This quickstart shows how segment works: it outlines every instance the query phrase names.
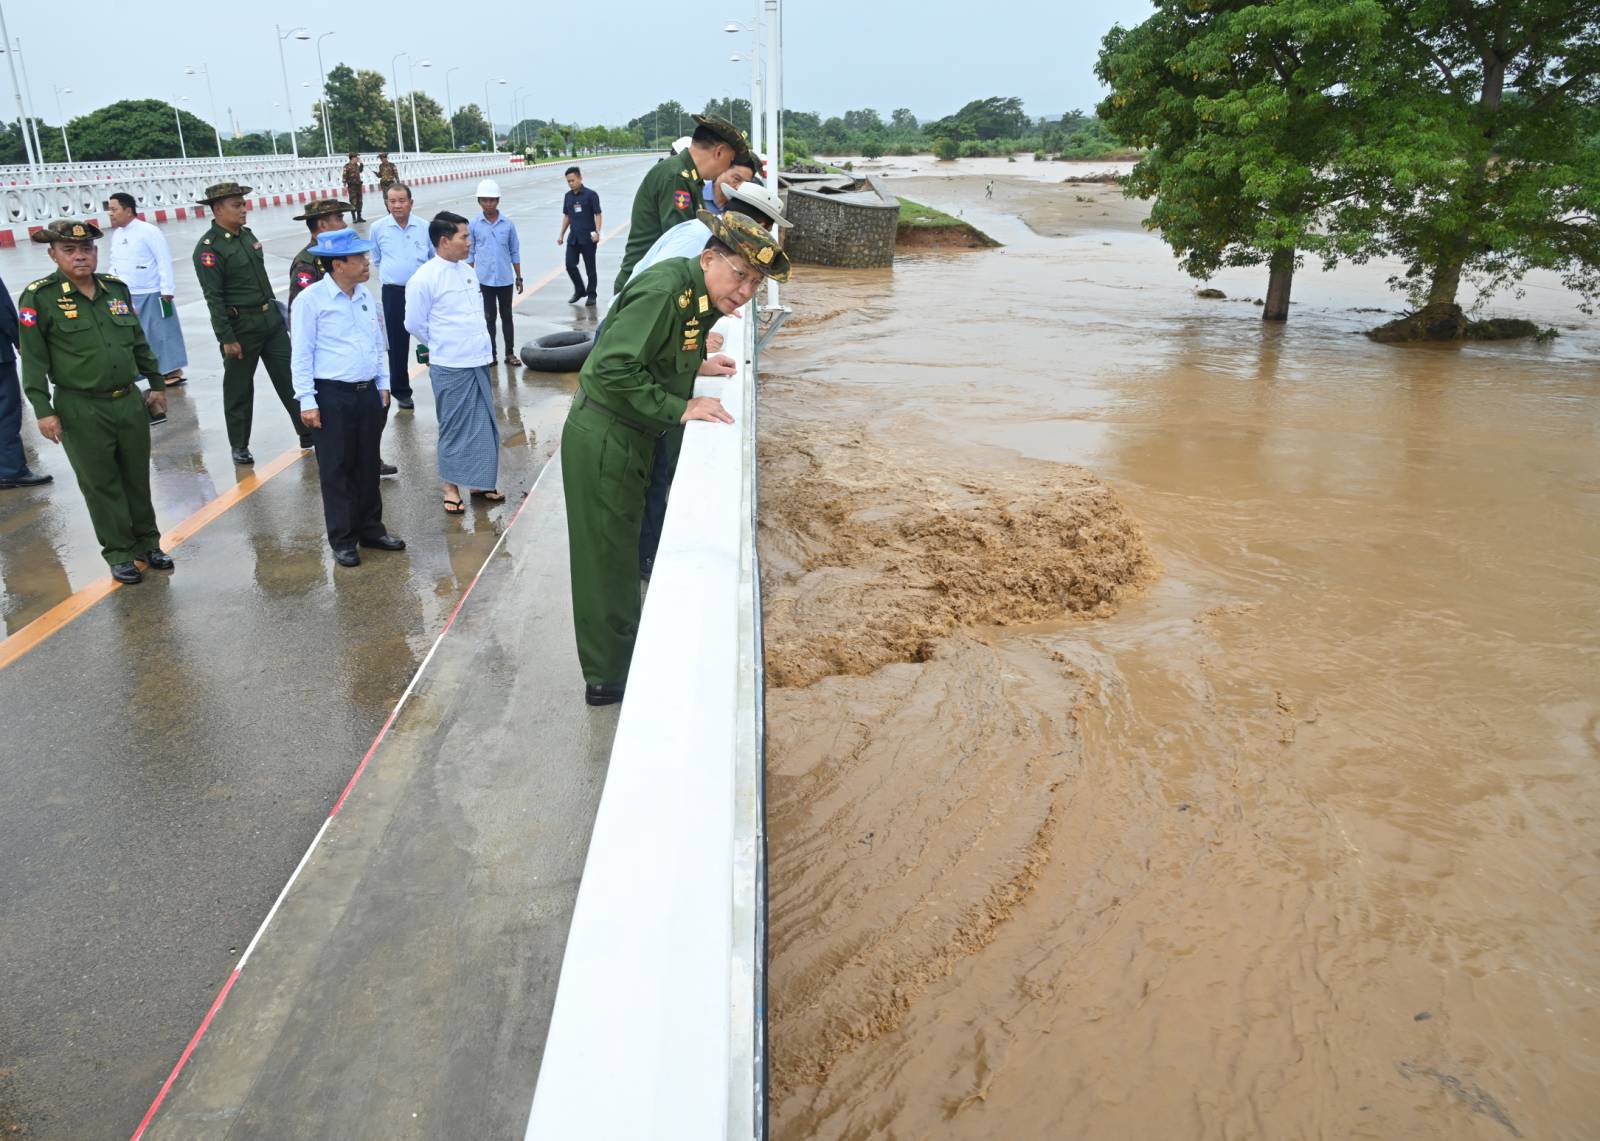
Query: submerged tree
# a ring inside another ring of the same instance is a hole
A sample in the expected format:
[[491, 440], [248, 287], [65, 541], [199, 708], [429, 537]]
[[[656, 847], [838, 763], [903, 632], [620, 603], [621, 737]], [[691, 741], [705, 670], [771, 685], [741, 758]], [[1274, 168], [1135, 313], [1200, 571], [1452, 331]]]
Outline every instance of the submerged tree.
[[1457, 296], [1464, 277], [1475, 281], [1483, 297], [1514, 283], [1532, 269], [1556, 270], [1589, 307], [1600, 293], [1600, 142], [1592, 132], [1595, 97], [1600, 88], [1600, 4], [1593, 0], [1385, 0], [1390, 35], [1381, 73], [1382, 96], [1365, 109], [1359, 148], [1344, 158], [1364, 192], [1341, 209], [1340, 226], [1382, 229], [1388, 250], [1408, 263], [1406, 273], [1392, 282], [1406, 290], [1419, 311], [1374, 333], [1382, 339], [1458, 339], [1470, 332]]
[[1372, 231], [1329, 229], [1329, 209], [1351, 191], [1339, 173], [1374, 57], [1380, 49], [1384, 14], [1379, 0], [1159, 0], [1156, 14], [1134, 29], [1115, 27], [1106, 35], [1095, 71], [1112, 90], [1097, 108], [1099, 117], [1126, 143], [1151, 149], [1135, 166], [1125, 188], [1128, 195], [1154, 199], [1149, 225], [1159, 231], [1191, 275], [1204, 278], [1225, 266], [1270, 265], [1264, 320], [1286, 320], [1295, 269], [1303, 253], [1314, 253], [1329, 268], [1343, 256], [1361, 256], [1375, 248]]

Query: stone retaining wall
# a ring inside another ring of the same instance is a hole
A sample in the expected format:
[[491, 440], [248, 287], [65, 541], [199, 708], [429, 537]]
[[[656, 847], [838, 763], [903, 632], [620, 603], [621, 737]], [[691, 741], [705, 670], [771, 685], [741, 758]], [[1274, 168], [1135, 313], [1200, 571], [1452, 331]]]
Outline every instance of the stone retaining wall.
[[785, 235], [785, 248], [791, 260], [799, 263], [841, 268], [885, 268], [893, 265], [899, 217], [899, 200], [885, 191], [875, 180], [868, 178], [865, 186], [880, 199], [876, 202], [860, 201], [858, 193], [847, 198], [791, 187], [787, 192], [786, 213], [794, 225]]

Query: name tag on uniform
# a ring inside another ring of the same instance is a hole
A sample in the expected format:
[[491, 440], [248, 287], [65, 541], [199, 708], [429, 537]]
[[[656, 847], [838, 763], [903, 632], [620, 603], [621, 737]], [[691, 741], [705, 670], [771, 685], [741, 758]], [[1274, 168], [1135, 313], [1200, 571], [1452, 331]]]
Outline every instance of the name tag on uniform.
[[583, 212], [583, 206], [580, 204], [574, 204], [573, 209], [573, 214], [578, 214]]

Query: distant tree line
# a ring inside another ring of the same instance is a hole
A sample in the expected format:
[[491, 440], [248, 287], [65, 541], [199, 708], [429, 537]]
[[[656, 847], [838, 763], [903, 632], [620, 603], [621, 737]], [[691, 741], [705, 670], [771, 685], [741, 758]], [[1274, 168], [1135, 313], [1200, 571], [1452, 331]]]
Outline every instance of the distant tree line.
[[1600, 292], [1600, 5], [1592, 0], [1220, 0], [1157, 0], [1155, 14], [1134, 29], [1115, 27], [1104, 39], [1096, 72], [1112, 91], [1097, 108], [1111, 132], [1147, 150], [1128, 181], [1128, 193], [1153, 200], [1151, 220], [1191, 274], [1202, 278], [1225, 266], [1266, 265], [1270, 273], [1265, 318], [1286, 319], [1294, 270], [1309, 256], [1326, 267], [1382, 256], [1397, 258], [1407, 267], [1390, 282], [1412, 300], [1416, 312], [1374, 333], [1381, 339], [1458, 339], [1473, 332], [1457, 299], [1463, 281], [1472, 281], [1486, 298], [1537, 268], [1555, 271], [1589, 308]]

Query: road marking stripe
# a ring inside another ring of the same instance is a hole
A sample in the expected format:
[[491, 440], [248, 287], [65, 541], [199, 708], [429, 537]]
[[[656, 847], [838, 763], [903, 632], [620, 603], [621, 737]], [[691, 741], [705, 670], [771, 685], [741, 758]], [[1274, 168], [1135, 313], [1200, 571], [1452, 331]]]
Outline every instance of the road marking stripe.
[[254, 952], [299, 876], [317, 849], [332, 822], [401, 712], [478, 582], [502, 547], [536, 493], [540, 483], [559, 456], [552, 456], [545, 464], [511, 520], [477, 571], [397, 702], [270, 908], [233, 969], [130, 1139], [139, 1141]]
[[[0, 643], [0, 671], [15, 662], [122, 586], [113, 580], [101, 579], [77, 591]], [[307, 452], [296, 448], [257, 468], [183, 520], [163, 536], [164, 549], [171, 551], [260, 488], [263, 484], [306, 456]], [[514, 306], [549, 284], [566, 271], [559, 265], [515, 297]], [[622, 224], [603, 237], [600, 245], [628, 231], [630, 222]], [[427, 366], [417, 363], [407, 373], [412, 378], [421, 377]]]

